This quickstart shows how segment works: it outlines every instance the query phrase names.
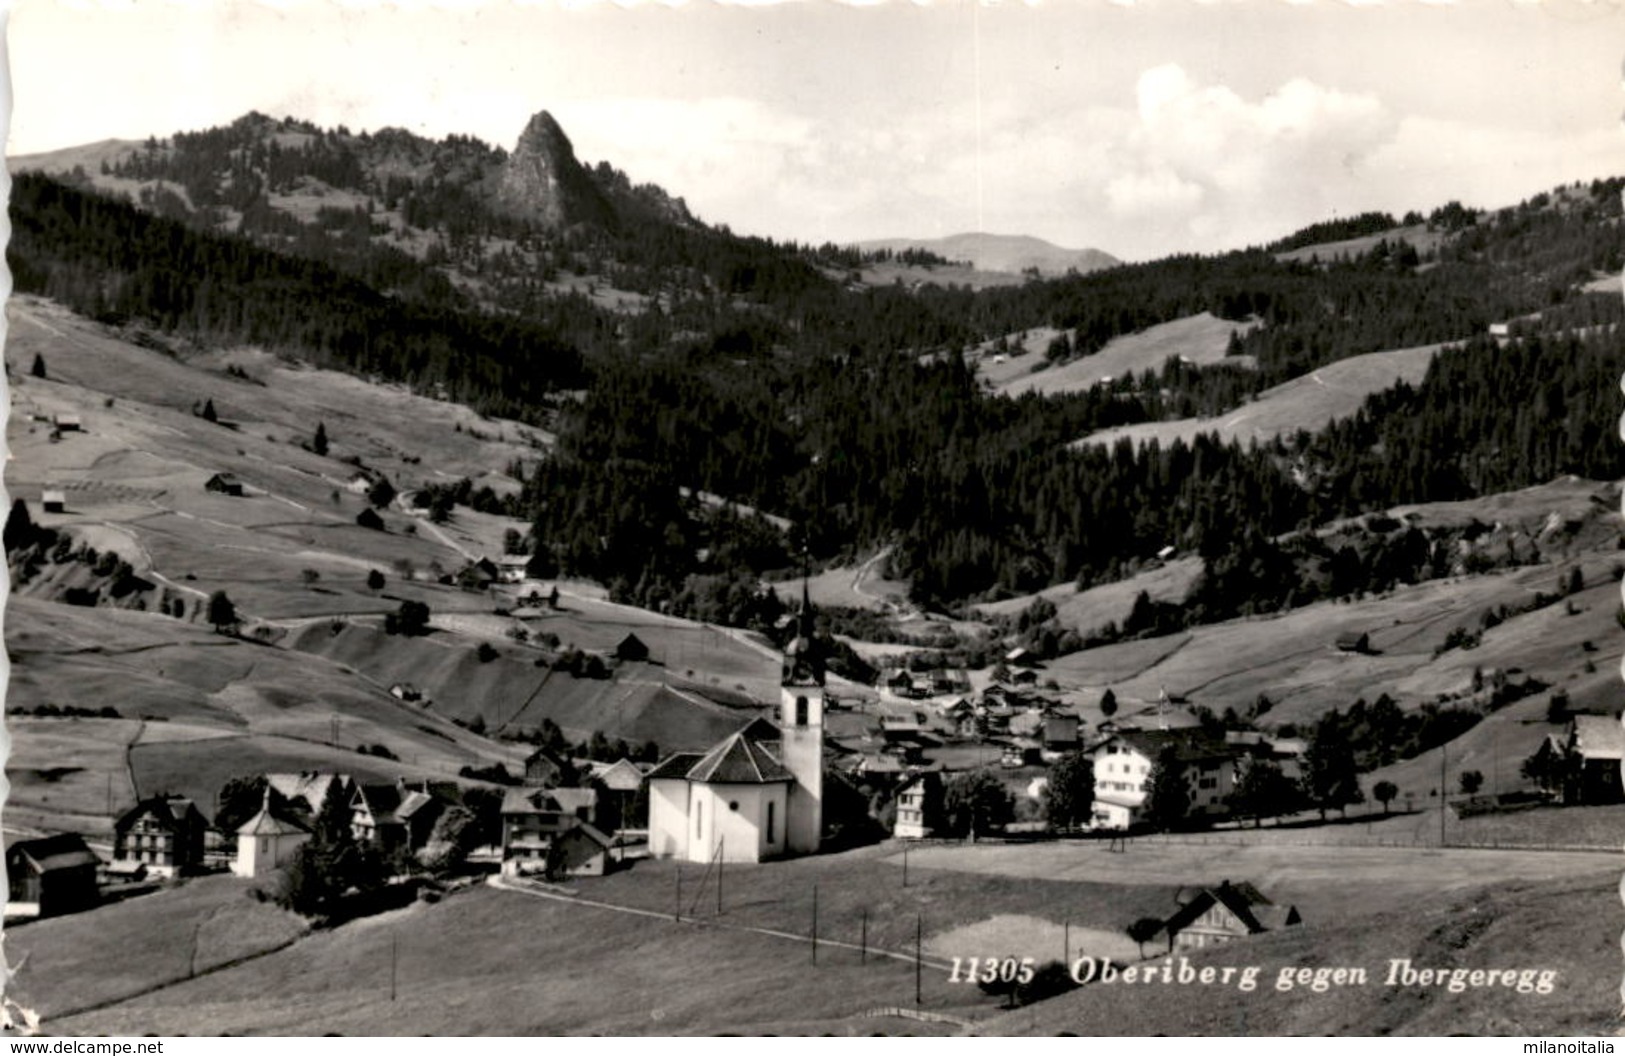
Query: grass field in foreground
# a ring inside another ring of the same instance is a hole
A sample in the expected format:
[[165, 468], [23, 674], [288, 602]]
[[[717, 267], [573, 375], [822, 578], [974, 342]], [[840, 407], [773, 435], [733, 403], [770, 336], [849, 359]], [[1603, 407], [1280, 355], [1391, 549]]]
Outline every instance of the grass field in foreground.
[[[1418, 898], [1410, 907], [1347, 923], [1309, 924], [1188, 954], [1193, 966], [1259, 967], [1257, 990], [1248, 993], [1217, 985], [1095, 985], [978, 1025], [980, 1033], [1003, 1035], [1359, 1035], [1611, 1035], [1619, 1026], [1618, 870], [1597, 877], [1549, 882], [1517, 882]], [[1551, 993], [1519, 993], [1516, 988], [1467, 988], [1457, 994], [1439, 986], [1385, 986], [1392, 960], [1410, 959], [1413, 969], [1550, 971]], [[1282, 970], [1305, 968], [1365, 967], [1367, 984], [1340, 987], [1276, 989]]]
[[[667, 921], [478, 887], [434, 905], [421, 904], [311, 936], [287, 950], [93, 1014], [47, 1022], [46, 1029], [71, 1034], [285, 1034], [406, 1035], [665, 1034], [785, 1031], [801, 1033], [941, 1032], [925, 1024], [849, 1018], [879, 1007], [913, 1005], [914, 965], [875, 957], [860, 965], [858, 952], [824, 948], [814, 968], [806, 945], [751, 933]], [[974, 987], [948, 984], [942, 972], [922, 975], [925, 1008], [964, 1015], [986, 1015], [994, 1003]]]
[[6, 930], [6, 957], [15, 972], [6, 994], [49, 1019], [63, 1012], [137, 993], [164, 982], [185, 979], [191, 969], [204, 970], [282, 944], [306, 930], [300, 918], [249, 896], [256, 882], [225, 876], [194, 879], [181, 886], [72, 915], [38, 921]]

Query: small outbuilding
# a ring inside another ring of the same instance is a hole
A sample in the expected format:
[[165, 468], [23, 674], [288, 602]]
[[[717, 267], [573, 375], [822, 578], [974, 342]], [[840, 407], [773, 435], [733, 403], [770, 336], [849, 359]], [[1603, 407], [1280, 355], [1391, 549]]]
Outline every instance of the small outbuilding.
[[1369, 634], [1365, 632], [1346, 632], [1338, 635], [1335, 641], [1336, 646], [1340, 651], [1364, 654], [1370, 652], [1371, 646]]
[[647, 661], [649, 657], [649, 647], [633, 633], [629, 633], [615, 646], [615, 655], [617, 659], [624, 661]]
[[225, 472], [220, 472], [212, 476], [205, 484], [206, 490], [234, 497], [242, 497], [244, 493], [243, 483], [233, 474]]
[[65, 513], [66, 499], [64, 490], [44, 490], [42, 497], [42, 507], [45, 513]]
[[64, 833], [47, 837], [15, 842], [6, 850], [5, 863], [10, 886], [6, 914], [45, 917], [75, 912], [93, 907], [99, 900], [97, 877], [99, 859], [89, 850], [81, 836], [75, 833]]

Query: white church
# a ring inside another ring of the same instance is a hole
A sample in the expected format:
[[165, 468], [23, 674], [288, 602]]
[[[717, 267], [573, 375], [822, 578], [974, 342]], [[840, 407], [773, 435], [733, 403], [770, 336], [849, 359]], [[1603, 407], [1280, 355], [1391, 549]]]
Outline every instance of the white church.
[[678, 753], [664, 761], [646, 777], [649, 783], [649, 855], [698, 862], [755, 862], [818, 852], [823, 824], [823, 731], [825, 663], [814, 635], [813, 614], [804, 590], [797, 634], [784, 653], [778, 725], [758, 717], [704, 753]]

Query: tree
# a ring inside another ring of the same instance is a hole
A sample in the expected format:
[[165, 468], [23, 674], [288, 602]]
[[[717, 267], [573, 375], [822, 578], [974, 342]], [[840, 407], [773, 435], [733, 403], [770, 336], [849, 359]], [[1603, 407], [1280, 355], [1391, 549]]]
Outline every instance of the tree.
[[368, 490], [368, 501], [376, 508], [387, 508], [396, 496], [396, 490], [386, 477], [381, 476]]
[[1484, 775], [1478, 770], [1468, 770], [1460, 773], [1459, 778], [1459, 783], [1461, 790], [1465, 795], [1473, 796], [1482, 788], [1484, 781]]
[[214, 627], [217, 633], [223, 633], [225, 628], [235, 626], [239, 620], [234, 605], [223, 590], [217, 590], [208, 598], [206, 618]]
[[1066, 753], [1052, 768], [1044, 792], [1046, 815], [1052, 830], [1069, 830], [1086, 823], [1091, 818], [1095, 783], [1092, 757], [1080, 751]]
[[36, 378], [43, 379], [47, 378], [47, 372], [45, 363], [41, 354], [36, 352], [30, 371], [31, 375]]
[[1399, 790], [1391, 781], [1384, 780], [1376, 783], [1373, 789], [1373, 797], [1382, 804], [1385, 816], [1390, 812], [1390, 804], [1397, 797]]
[[330, 447], [324, 423], [319, 422], [313, 438], [311, 450], [319, 456], [326, 456]]
[[945, 784], [943, 801], [947, 832], [954, 835], [973, 835], [1006, 826], [1014, 817], [1013, 799], [1003, 783], [989, 770], [979, 769], [957, 774]]
[[1112, 718], [1116, 713], [1118, 709], [1118, 701], [1115, 693], [1111, 688], [1107, 688], [1101, 698], [1100, 707], [1103, 716], [1108, 719]]
[[206, 400], [200, 416], [208, 422], [214, 423], [218, 421], [218, 416], [211, 399]]
[[1139, 945], [1141, 958], [1145, 958], [1144, 944], [1154, 938], [1164, 928], [1164, 923], [1161, 919], [1154, 917], [1143, 917], [1137, 919], [1128, 926], [1127, 931], [1129, 937]]
[[376, 591], [382, 589], [385, 585], [385, 578], [383, 573], [376, 569], [371, 569], [366, 578], [366, 585], [368, 589]]
[[412, 636], [426, 633], [429, 627], [430, 611], [426, 603], [419, 601], [407, 600], [402, 602], [395, 613], [386, 614], [385, 623], [385, 630], [387, 634]]
[[1522, 776], [1536, 785], [1540, 790], [1549, 794], [1561, 792], [1568, 776], [1561, 757], [1544, 744], [1522, 763], [1520, 770]]
[[1167, 744], [1159, 753], [1145, 782], [1146, 793], [1144, 801], [1145, 819], [1151, 826], [1164, 832], [1180, 825], [1185, 819], [1190, 807], [1189, 793], [1184, 773], [1184, 767], [1178, 756], [1177, 748]]
[[1243, 773], [1232, 796], [1232, 805], [1236, 813], [1253, 817], [1256, 827], [1261, 827], [1263, 816], [1277, 816], [1290, 811], [1296, 798], [1296, 787], [1276, 763], [1266, 760], [1250, 762]]
[[302, 582], [307, 586], [312, 585], [320, 580], [320, 574], [318, 570], [310, 568], [304, 568], [300, 573]]
[[1363, 801], [1354, 753], [1342, 726], [1340, 716], [1334, 711], [1319, 721], [1304, 754], [1302, 786], [1305, 797], [1317, 807], [1323, 821], [1329, 808], [1346, 811], [1347, 805]]
[[517, 529], [509, 528], [504, 531], [503, 546], [504, 554], [519, 554], [523, 552], [523, 543], [521, 534]]
[[25, 501], [19, 497], [14, 502], [4, 528], [4, 548], [8, 554], [27, 548], [34, 542], [37, 530]]
[[[229, 779], [221, 789], [218, 796], [219, 805], [213, 820], [214, 827], [229, 837], [258, 812], [264, 803], [267, 781], [263, 774], [250, 777], [236, 777]], [[270, 794], [273, 807], [281, 805], [281, 796], [273, 789]]]
[[287, 882], [277, 901], [286, 908], [306, 916], [333, 913], [342, 898], [353, 889], [366, 893], [381, 887], [385, 879], [384, 862], [371, 848], [357, 844], [351, 831], [349, 803], [339, 782], [331, 782], [313, 824], [311, 838], [299, 848], [288, 869]]

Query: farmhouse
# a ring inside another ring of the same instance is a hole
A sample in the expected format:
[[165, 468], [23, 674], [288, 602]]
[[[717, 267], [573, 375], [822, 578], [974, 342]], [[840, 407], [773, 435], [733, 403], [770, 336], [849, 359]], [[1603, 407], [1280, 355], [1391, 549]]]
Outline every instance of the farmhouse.
[[76, 432], [82, 430], [82, 419], [78, 414], [60, 413], [53, 416], [53, 424], [58, 432]]
[[557, 871], [569, 876], [601, 876], [609, 869], [610, 851], [614, 841], [589, 822], [581, 822], [566, 830], [555, 839], [552, 860]]
[[288, 863], [303, 843], [310, 839], [311, 833], [303, 823], [274, 810], [271, 792], [272, 786], [268, 782], [260, 811], [237, 829], [237, 852], [232, 868], [233, 873], [241, 877], [256, 878], [265, 876]]
[[698, 862], [751, 862], [819, 851], [823, 826], [823, 722], [825, 667], [823, 651], [814, 634], [813, 612], [805, 587], [796, 636], [785, 649], [782, 672], [778, 729], [758, 718], [699, 757], [684, 752], [664, 760], [648, 777], [650, 808], [649, 854]]
[[593, 824], [597, 797], [593, 789], [571, 788], [511, 788], [505, 793], [501, 808], [503, 872], [509, 875], [542, 867], [547, 860], [555, 839], [581, 824]]
[[42, 495], [42, 508], [45, 513], [65, 513], [66, 501], [65, 491], [53, 489], [44, 491]]
[[1228, 814], [1228, 799], [1236, 780], [1237, 749], [1208, 738], [1198, 730], [1175, 729], [1171, 730], [1122, 730], [1110, 734], [1087, 750], [1094, 760], [1095, 792], [1093, 823], [1096, 828], [1123, 830], [1138, 824], [1146, 795], [1146, 780], [1164, 747], [1173, 747], [1187, 784], [1191, 817], [1216, 817]]
[[407, 844], [407, 824], [399, 813], [406, 797], [403, 789], [399, 783], [358, 784], [351, 798], [351, 834], [358, 843], [369, 844], [385, 854]]
[[942, 805], [942, 777], [939, 771], [922, 771], [905, 780], [898, 790], [893, 835], [899, 839], [921, 839], [929, 837], [941, 823], [940, 813]]
[[1567, 801], [1573, 803], [1598, 804], [1618, 802], [1622, 799], [1621, 768], [1625, 761], [1625, 726], [1618, 717], [1594, 715], [1575, 715], [1571, 721], [1566, 746], [1569, 775], [1566, 785]]
[[589, 762], [585, 768], [599, 795], [597, 823], [613, 831], [623, 827], [646, 825], [646, 818], [641, 822], [632, 817], [638, 791], [642, 786], [645, 775], [644, 769], [630, 760], [623, 758], [613, 763]]
[[522, 583], [527, 577], [527, 569], [531, 558], [526, 555], [517, 555], [509, 554], [502, 557], [496, 562], [500, 581], [504, 583], [515, 584]]
[[555, 787], [564, 782], [565, 775], [570, 771], [570, 766], [546, 748], [538, 748], [526, 758], [523, 783], [530, 787]]
[[117, 862], [145, 865], [146, 874], [170, 877], [184, 875], [199, 868], [202, 863], [206, 821], [191, 800], [180, 796], [162, 795], [143, 800], [115, 821], [113, 858]]
[[1249, 883], [1231, 884], [1227, 879], [1217, 887], [1204, 889], [1184, 904], [1164, 925], [1171, 949], [1192, 949], [1219, 944], [1238, 938], [1301, 923], [1301, 917], [1295, 907], [1276, 905]]
[[1043, 748], [1047, 752], [1062, 753], [1076, 749], [1080, 742], [1080, 718], [1075, 715], [1060, 713], [1049, 713], [1044, 716], [1042, 731]]
[[233, 474], [225, 472], [220, 472], [209, 478], [205, 485], [206, 490], [234, 497], [241, 497], [244, 493], [244, 487], [241, 481]]
[[97, 883], [98, 860], [78, 834], [65, 833], [52, 836], [15, 842], [6, 849], [5, 863], [9, 884], [6, 915], [49, 917], [74, 912], [93, 907], [99, 899]]

